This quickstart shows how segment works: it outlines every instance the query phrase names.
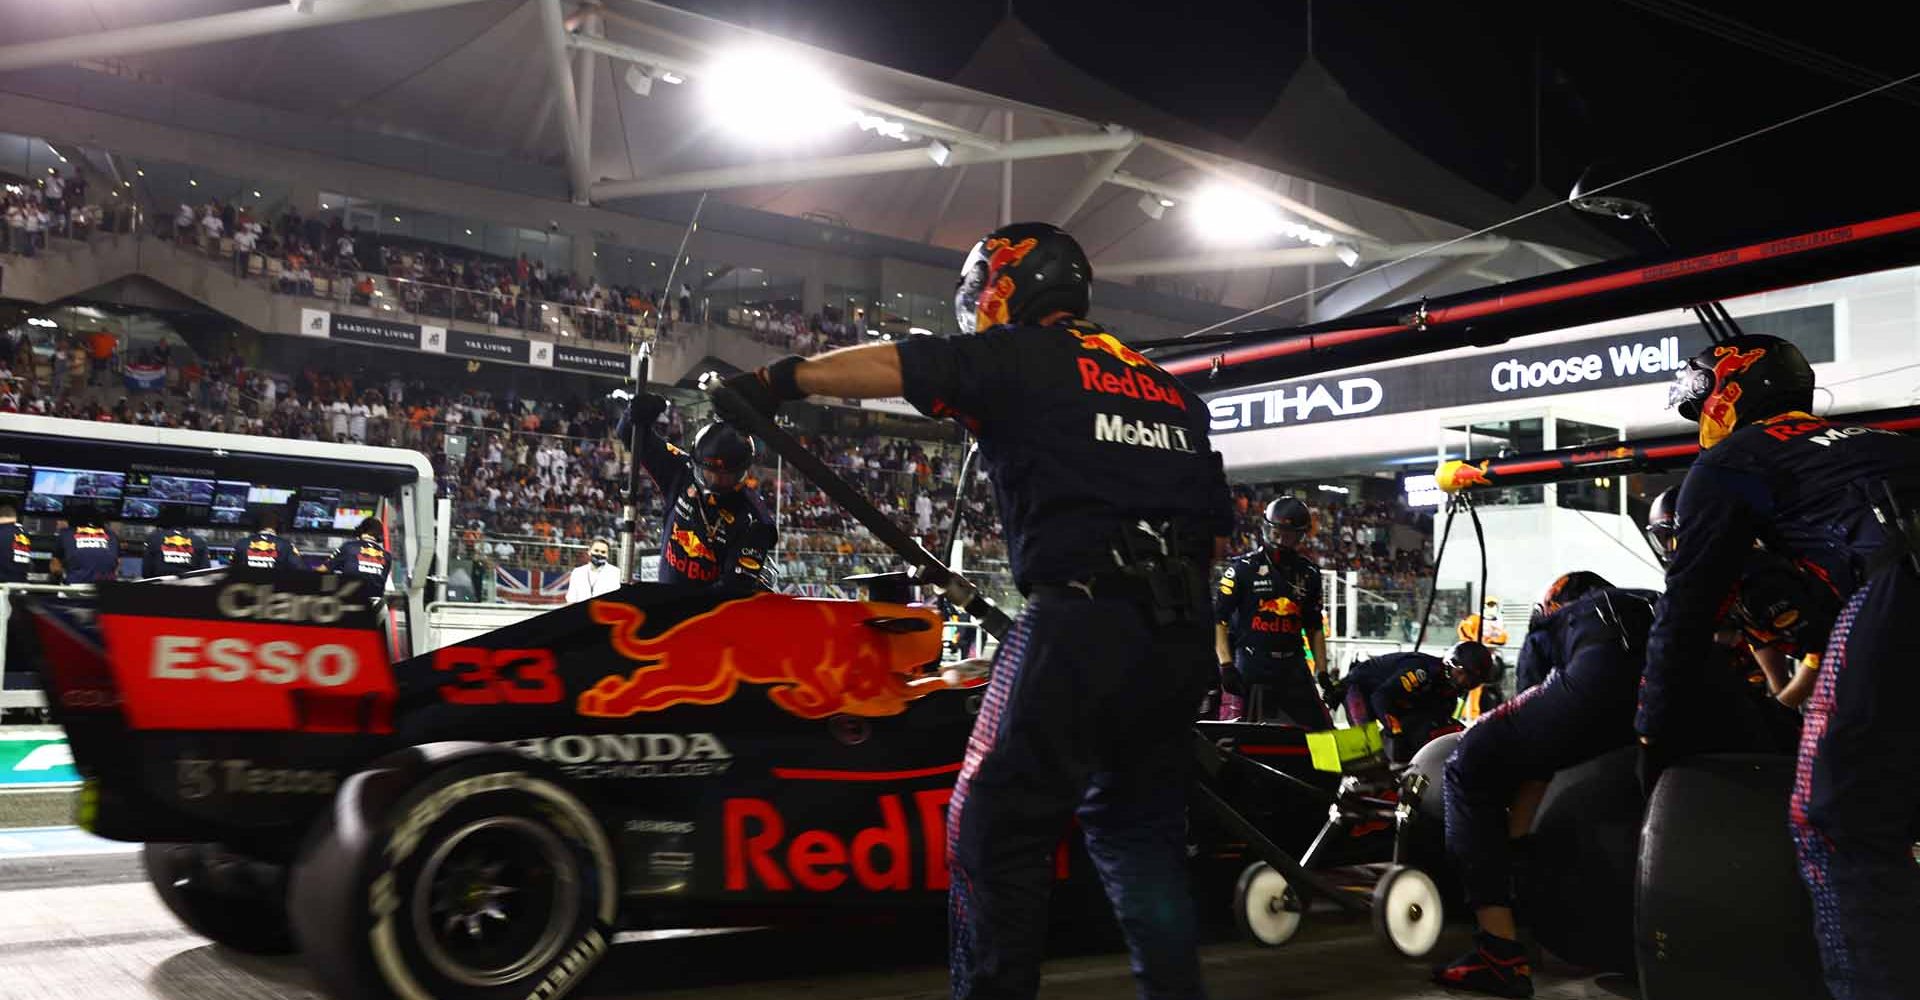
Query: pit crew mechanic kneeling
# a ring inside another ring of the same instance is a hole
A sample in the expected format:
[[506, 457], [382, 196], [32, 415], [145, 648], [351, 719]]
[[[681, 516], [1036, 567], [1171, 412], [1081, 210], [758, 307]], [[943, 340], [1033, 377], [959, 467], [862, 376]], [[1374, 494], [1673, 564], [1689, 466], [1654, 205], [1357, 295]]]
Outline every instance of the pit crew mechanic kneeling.
[[1267, 543], [1256, 551], [1232, 560], [1222, 575], [1215, 600], [1215, 649], [1224, 690], [1246, 698], [1245, 720], [1288, 723], [1311, 729], [1330, 729], [1333, 723], [1311, 676], [1305, 655], [1310, 647], [1315, 667], [1324, 672], [1327, 663], [1322, 624], [1322, 583], [1319, 568], [1295, 550], [1312, 523], [1309, 509], [1295, 497], [1281, 497], [1269, 503], [1263, 512]]
[[1404, 764], [1437, 735], [1460, 730], [1454, 716], [1461, 695], [1483, 684], [1493, 669], [1492, 651], [1478, 642], [1464, 641], [1457, 643], [1444, 659], [1415, 651], [1391, 653], [1355, 663], [1342, 683], [1349, 724], [1357, 726], [1376, 720], [1382, 724], [1386, 756], [1393, 764]]
[[1536, 611], [1522, 657], [1544, 656], [1551, 661], [1545, 682], [1493, 710], [1466, 731], [1444, 768], [1447, 851], [1458, 867], [1479, 926], [1473, 950], [1433, 973], [1439, 985], [1511, 997], [1532, 996], [1531, 970], [1517, 935], [1512, 908], [1513, 858], [1531, 824], [1533, 812], [1552, 774], [1634, 742], [1632, 725], [1647, 633], [1653, 622], [1653, 592], [1615, 588], [1595, 574], [1582, 571], [1555, 579]]
[[638, 423], [638, 458], [661, 492], [667, 510], [661, 534], [662, 554], [658, 579], [663, 583], [704, 585], [732, 593], [768, 589], [766, 565], [777, 543], [777, 529], [758, 496], [743, 485], [756, 453], [753, 440], [722, 420], [709, 423], [694, 436], [691, 455], [660, 437], [656, 424], [668, 405], [666, 397], [642, 392], [630, 403], [628, 419]]
[[950, 804], [948, 834], [952, 993], [961, 998], [1034, 997], [1045, 940], [1052, 849], [1076, 815], [1130, 948], [1141, 997], [1202, 997], [1186, 863], [1186, 798], [1191, 777], [1191, 709], [1214, 683], [1206, 568], [1231, 531], [1231, 504], [1220, 460], [1209, 447], [1206, 405], [1190, 389], [1085, 317], [1092, 270], [1079, 244], [1053, 225], [1024, 222], [991, 232], [968, 256], [955, 302], [961, 328], [978, 335], [848, 348], [806, 362], [794, 356], [727, 383], [763, 412], [804, 395], [905, 398], [929, 416], [956, 418], [973, 430], [1002, 515], [1015, 581], [1030, 600], [1001, 645]]
[[1710, 346], [1677, 374], [1671, 398], [1682, 416], [1698, 421], [1701, 452], [1682, 483], [1677, 512], [1680, 531], [1649, 644], [1638, 728], [1643, 740], [1643, 771], [1648, 780], [1681, 751], [1720, 608], [1746, 564], [1755, 539], [1825, 579], [1845, 603], [1825, 647], [1814, 692], [1806, 707], [1789, 816], [1805, 882], [1810, 890], [1826, 982], [1836, 1000], [1909, 1000], [1920, 995], [1920, 965], [1910, 953], [1920, 937], [1920, 871], [1911, 854], [1920, 819], [1920, 716], [1907, 709], [1920, 702], [1920, 581], [1908, 518], [1920, 505], [1920, 440], [1811, 416], [1815, 374], [1797, 347], [1776, 337], [1744, 335]]

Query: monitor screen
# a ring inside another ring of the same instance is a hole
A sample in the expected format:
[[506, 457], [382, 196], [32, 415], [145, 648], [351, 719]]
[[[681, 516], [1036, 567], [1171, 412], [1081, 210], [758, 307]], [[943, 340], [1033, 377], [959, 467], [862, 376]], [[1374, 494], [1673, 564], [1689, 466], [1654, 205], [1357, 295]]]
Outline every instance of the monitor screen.
[[130, 522], [149, 522], [161, 519], [163, 512], [195, 521], [206, 519], [214, 502], [216, 490], [215, 480], [187, 477], [134, 473], [126, 480], [120, 515], [122, 520]]
[[254, 484], [249, 488], [246, 498], [246, 503], [250, 505], [285, 505], [291, 501], [295, 493], [293, 489]]
[[212, 524], [236, 525], [241, 524], [245, 518], [251, 484], [237, 481], [219, 481], [215, 488], [209, 519]]
[[109, 516], [117, 515], [126, 479], [125, 474], [100, 470], [72, 469], [42, 466], [34, 469], [25, 509], [30, 512], [58, 515], [85, 512]]
[[27, 465], [0, 463], [0, 497], [18, 497], [27, 493], [31, 482], [31, 467]]
[[341, 490], [336, 488], [302, 487], [298, 492], [292, 526], [294, 530], [325, 531], [333, 529], [335, 511], [339, 504]]

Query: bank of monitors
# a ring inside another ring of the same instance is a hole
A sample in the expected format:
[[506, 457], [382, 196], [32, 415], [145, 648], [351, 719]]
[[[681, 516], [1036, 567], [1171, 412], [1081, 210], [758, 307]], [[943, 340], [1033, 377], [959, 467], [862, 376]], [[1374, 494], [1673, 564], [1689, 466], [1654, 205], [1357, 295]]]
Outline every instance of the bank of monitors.
[[338, 506], [341, 490], [329, 487], [301, 487], [296, 494], [296, 504], [291, 526], [295, 531], [333, 531], [334, 512]]
[[27, 512], [66, 518], [78, 514], [91, 514], [110, 519], [118, 517], [127, 478], [125, 474], [111, 471], [40, 466], [34, 468], [24, 506]]
[[238, 526], [247, 523], [248, 503], [252, 484], [236, 481], [217, 481], [208, 519], [212, 525]]
[[134, 472], [126, 478], [119, 517], [123, 522], [134, 523], [198, 524], [209, 521], [217, 494], [216, 481], [211, 479]]

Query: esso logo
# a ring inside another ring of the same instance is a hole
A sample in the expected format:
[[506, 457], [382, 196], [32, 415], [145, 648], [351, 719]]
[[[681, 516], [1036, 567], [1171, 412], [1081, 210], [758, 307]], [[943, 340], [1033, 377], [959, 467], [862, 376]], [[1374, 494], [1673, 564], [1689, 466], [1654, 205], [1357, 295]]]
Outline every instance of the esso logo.
[[248, 680], [273, 685], [301, 684], [324, 688], [337, 687], [350, 683], [360, 671], [359, 655], [352, 648], [339, 644], [306, 645], [282, 639], [257, 644], [245, 639], [228, 637], [209, 640], [199, 636], [159, 635], [152, 639], [151, 678], [171, 680], [207, 680], [224, 683], [235, 683]]

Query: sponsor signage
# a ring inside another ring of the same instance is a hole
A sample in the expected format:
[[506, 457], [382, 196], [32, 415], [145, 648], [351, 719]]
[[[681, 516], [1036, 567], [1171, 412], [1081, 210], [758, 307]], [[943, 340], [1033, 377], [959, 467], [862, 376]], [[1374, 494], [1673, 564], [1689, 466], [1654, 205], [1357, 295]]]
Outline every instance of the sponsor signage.
[[195, 801], [218, 794], [233, 795], [327, 795], [338, 789], [340, 775], [330, 770], [278, 767], [258, 764], [246, 759], [182, 758], [176, 761], [177, 794], [182, 800]]
[[[1369, 370], [1340, 376], [1295, 380], [1209, 397], [1210, 433], [1221, 434], [1585, 391], [1664, 381], [1709, 343], [1697, 323], [1518, 350], [1490, 348], [1466, 357]], [[1835, 359], [1833, 306], [1821, 305], [1740, 318], [1744, 332], [1780, 336], [1795, 343], [1813, 364]]]
[[445, 354], [537, 367], [559, 369], [616, 378], [628, 377], [631, 357], [626, 352], [601, 350], [547, 341], [483, 334], [373, 317], [333, 313], [315, 309], [301, 309], [300, 335], [396, 349]]
[[0, 735], [0, 787], [71, 784], [80, 781], [66, 738], [58, 733], [40, 732], [15, 735]]
[[696, 777], [722, 775], [732, 766], [733, 754], [711, 733], [603, 733], [588, 735], [567, 735], [511, 741], [505, 744], [528, 757], [555, 764], [575, 779], [627, 779], [669, 777]]
[[421, 328], [415, 324], [372, 318], [344, 315], [334, 315], [330, 324], [330, 338], [338, 340], [415, 350], [420, 348]]
[[447, 330], [446, 353], [454, 355], [520, 364], [530, 364], [529, 340], [480, 334], [457, 330]]

